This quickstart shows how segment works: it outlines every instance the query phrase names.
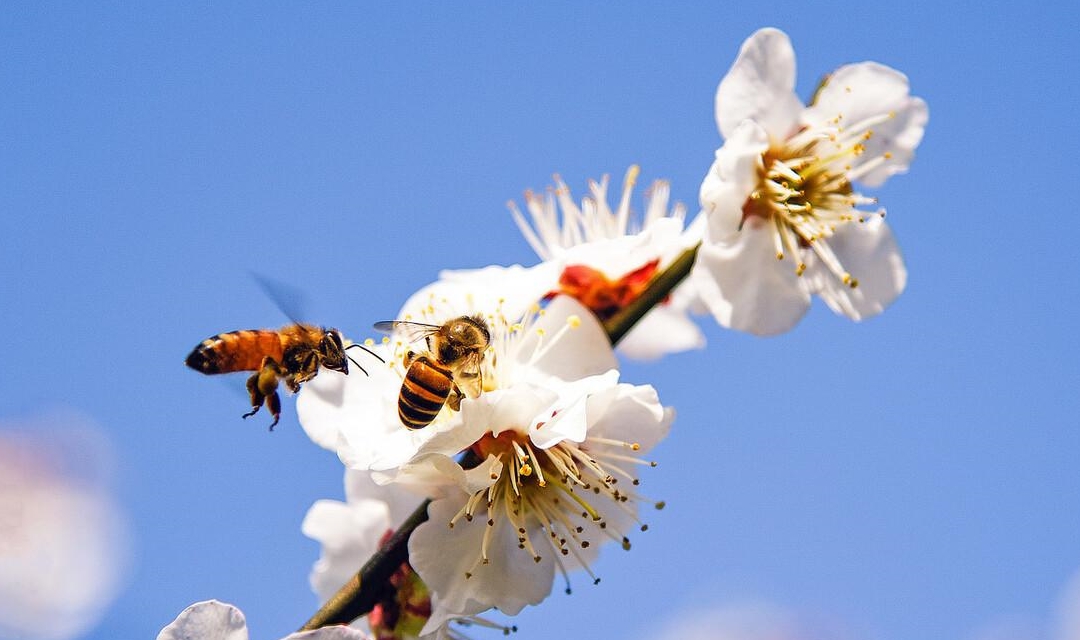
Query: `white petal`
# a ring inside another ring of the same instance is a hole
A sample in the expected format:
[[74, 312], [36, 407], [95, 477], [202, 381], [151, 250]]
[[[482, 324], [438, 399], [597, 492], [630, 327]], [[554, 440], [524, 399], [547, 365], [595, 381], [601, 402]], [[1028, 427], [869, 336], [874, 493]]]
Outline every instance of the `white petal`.
[[[656, 219], [648, 228], [634, 235], [622, 236], [575, 245], [564, 252], [560, 258], [563, 265], [585, 265], [600, 271], [608, 278], [615, 279], [640, 268], [652, 260], [659, 258], [663, 266], [695, 242], [683, 236], [683, 220], [665, 217]], [[551, 289], [557, 289], [557, 283], [553, 281]]]
[[705, 344], [705, 338], [698, 326], [685, 311], [681, 311], [663, 303], [649, 311], [631, 330], [618, 345], [617, 350], [627, 356], [638, 360], [652, 360], [667, 354], [702, 348]]
[[388, 509], [391, 526], [395, 528], [403, 522], [419, 505], [421, 501], [414, 492], [404, 490], [400, 487], [393, 485], [379, 484], [373, 481], [371, 472], [350, 469], [346, 469], [344, 478], [346, 502], [351, 503], [358, 502], [369, 499], [383, 502]]
[[489, 431], [496, 437], [504, 431], [520, 432], [528, 425], [533, 422], [536, 416], [547, 412], [559, 399], [558, 394], [553, 390], [526, 384], [522, 384], [503, 390], [499, 390], [485, 394], [474, 403], [475, 407], [462, 405], [466, 424], [478, 429], [480, 435]]
[[802, 108], [802, 103], [794, 92], [795, 82], [795, 54], [786, 33], [773, 28], [766, 28], [758, 31], [745, 41], [731, 69], [721, 82], [716, 93], [716, 118], [718, 126], [725, 139], [729, 139], [742, 120], [754, 120], [766, 130], [775, 142], [785, 139], [797, 124], [797, 118]]
[[309, 578], [312, 588], [322, 601], [326, 601], [354, 576], [363, 563], [377, 550], [381, 537], [393, 528], [386, 504], [376, 500], [363, 500], [350, 504], [329, 500], [318, 500], [309, 510], [302, 523], [303, 534], [321, 543], [322, 547], [321, 555], [312, 568]]
[[632, 385], [623, 383], [606, 392], [597, 394], [590, 398], [588, 409], [590, 436], [615, 439], [639, 444], [641, 454], [650, 450], [667, 435], [674, 417], [674, 410], [661, 406], [655, 388], [649, 385]]
[[415, 321], [439, 324], [455, 317], [477, 313], [493, 313], [499, 309], [508, 318], [518, 318], [551, 290], [558, 279], [559, 267], [553, 263], [542, 263], [534, 267], [527, 268], [517, 265], [507, 267], [491, 266], [474, 270], [447, 270], [440, 272], [438, 281], [423, 288], [408, 299], [402, 308], [398, 319], [411, 319]]
[[815, 266], [813, 277], [818, 286], [817, 292], [834, 311], [857, 321], [880, 313], [900, 295], [906, 286], [907, 273], [902, 256], [889, 227], [880, 216], [872, 216], [864, 223], [851, 223], [839, 227], [833, 237], [828, 240], [828, 244], [848, 272], [859, 281], [859, 286], [853, 289], [839, 281], [835, 275], [820, 266]]
[[795, 326], [809, 308], [810, 298], [806, 285], [795, 275], [792, 257], [776, 260], [770, 226], [755, 226], [748, 222], [736, 241], [730, 244], [702, 244], [691, 276], [703, 300], [719, 323], [723, 326], [760, 335], [775, 335], [789, 330]]
[[612, 389], [618, 380], [619, 372], [613, 369], [601, 375], [593, 376], [564, 385], [558, 390], [559, 398], [555, 406], [557, 412], [553, 415], [546, 413], [533, 414], [536, 418], [529, 423], [528, 434], [533, 444], [544, 450], [564, 440], [579, 442], [584, 441], [588, 429], [586, 417], [586, 408], [589, 397], [593, 394]]
[[156, 640], [248, 640], [248, 635], [245, 618], [242, 613], [234, 606], [214, 600], [210, 600], [193, 604], [180, 613], [177, 618], [159, 633]]
[[928, 119], [928, 107], [922, 99], [910, 96], [908, 79], [904, 74], [887, 66], [872, 62], [863, 62], [842, 67], [832, 74], [812, 105], [802, 115], [803, 123], [810, 126], [819, 125], [840, 116], [840, 126], [852, 132], [864, 130], [860, 123], [887, 116], [885, 121], [870, 127], [872, 134], [863, 144], [866, 150], [850, 164], [854, 172], [864, 163], [880, 160], [886, 152], [891, 156], [874, 169], [858, 177], [858, 181], [869, 186], [879, 186], [891, 175], [905, 172], [923, 135]]
[[[525, 605], [539, 603], [550, 593], [554, 572], [554, 560], [550, 553], [542, 555], [540, 562], [534, 562], [525, 551], [518, 549], [517, 533], [506, 517], [496, 518], [488, 554], [490, 561], [487, 565], [477, 562], [482, 538], [488, 525], [481, 516], [468, 523], [463, 517], [451, 528], [447, 525], [465, 502], [463, 496], [459, 499], [442, 499], [434, 501], [429, 507], [430, 519], [415, 530], [409, 541], [410, 562], [433, 593], [433, 614], [421, 633], [430, 633], [452, 618], [476, 614], [494, 606], [507, 615], [517, 615]], [[473, 574], [466, 580], [466, 572]], [[534, 540], [540, 534], [533, 532]]]
[[703, 213], [708, 219], [707, 239], [715, 242], [730, 240], [738, 231], [743, 219], [743, 205], [759, 182], [759, 169], [762, 164], [762, 156], [769, 148], [768, 135], [757, 123], [747, 120], [737, 126], [723, 146], [717, 150], [715, 160], [701, 184], [699, 195]]
[[426, 454], [418, 456], [395, 471], [375, 474], [377, 478], [381, 476], [394, 484], [437, 499], [464, 494], [470, 495], [487, 488], [494, 482], [492, 478], [501, 475], [502, 465], [495, 456], [490, 456], [482, 463], [473, 469], [465, 470], [451, 457], [441, 454]]
[[314, 630], [294, 633], [287, 636], [284, 640], [370, 640], [371, 636], [358, 629], [341, 625], [335, 625]]
[[[569, 296], [558, 296], [549, 303], [544, 314], [520, 341], [515, 354], [517, 365], [525, 370], [542, 374], [538, 377], [529, 377], [514, 382], [537, 382], [544, 387], [544, 376], [567, 380], [576, 380], [617, 368], [618, 364], [606, 333], [590, 311]], [[568, 319], [574, 315], [581, 323], [576, 327], [568, 326]]]

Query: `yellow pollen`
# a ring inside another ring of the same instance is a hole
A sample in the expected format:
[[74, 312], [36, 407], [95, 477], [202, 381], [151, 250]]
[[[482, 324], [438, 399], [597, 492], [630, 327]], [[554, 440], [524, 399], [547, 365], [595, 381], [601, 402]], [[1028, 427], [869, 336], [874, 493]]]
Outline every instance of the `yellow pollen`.
[[[369, 347], [374, 345], [375, 344], [373, 339], [372, 338], [368, 338], [364, 340], [364, 344]], [[384, 340], [387, 339], [384, 336]]]
[[640, 450], [641, 447], [640, 444], [635, 442], [630, 445], [631, 450], [636, 451]]
[[532, 476], [532, 470], [531, 466], [527, 463], [523, 463], [519, 468], [519, 474], [524, 477]]
[[784, 254], [781, 252], [777, 252], [776, 255], [777, 260], [783, 260], [784, 258]]
[[570, 327], [575, 329], [581, 326], [581, 318], [576, 315], [570, 315], [567, 319], [567, 323]]
[[890, 152], [885, 152], [884, 154], [884, 158], [887, 159], [891, 159], [893, 156], [894, 155]]
[[536, 331], [537, 335], [542, 336], [546, 335], [545, 334], [545, 330], [542, 328], [537, 328]]

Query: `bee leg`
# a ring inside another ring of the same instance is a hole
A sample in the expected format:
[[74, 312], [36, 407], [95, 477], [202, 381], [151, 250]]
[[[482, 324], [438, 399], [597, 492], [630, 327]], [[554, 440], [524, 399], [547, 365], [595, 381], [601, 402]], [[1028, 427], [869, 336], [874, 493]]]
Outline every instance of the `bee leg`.
[[249, 393], [252, 410], [246, 413], [241, 416], [245, 419], [254, 415], [259, 411], [264, 401], [264, 397], [259, 391], [258, 387], [259, 371], [249, 377], [247, 381], [247, 388]]
[[405, 369], [409, 368], [415, 359], [417, 354], [413, 351], [409, 350], [411, 351], [407, 351], [403, 359], [403, 365]]
[[250, 395], [252, 410], [242, 416], [246, 418], [256, 414], [265, 402], [274, 419], [270, 427], [271, 431], [280, 418], [280, 399], [277, 393], [279, 378], [285, 374], [280, 366], [273, 358], [265, 357], [259, 370], [250, 376], [247, 382], [247, 387]]
[[463, 395], [457, 385], [455, 383], [449, 395], [448, 395], [446, 403], [448, 407], [454, 411], [460, 411], [460, 406]]
[[275, 389], [267, 398], [266, 401], [267, 407], [273, 418], [272, 422], [269, 427], [269, 430], [272, 431], [279, 421], [281, 412], [281, 403], [279, 395]]

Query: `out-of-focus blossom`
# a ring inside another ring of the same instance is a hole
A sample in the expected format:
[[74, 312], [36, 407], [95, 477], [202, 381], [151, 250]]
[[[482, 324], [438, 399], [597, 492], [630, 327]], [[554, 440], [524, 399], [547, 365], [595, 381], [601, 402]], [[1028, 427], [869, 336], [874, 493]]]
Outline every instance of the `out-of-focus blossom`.
[[[244, 615], [241, 611], [232, 605], [213, 600], [193, 604], [180, 613], [174, 621], [161, 630], [156, 640], [248, 640], [249, 636]], [[344, 626], [331, 626], [315, 630], [289, 634], [282, 640], [370, 640], [370, 636], [360, 630]]]
[[47, 418], [9, 430], [9, 425], [0, 426], [0, 639], [37, 640], [63, 640], [80, 636], [95, 625], [118, 592], [128, 564], [128, 527], [122, 512], [103, 482], [109, 447], [96, 427], [76, 426], [77, 417]]
[[[627, 172], [618, 206], [612, 210], [607, 200], [608, 176], [589, 183], [590, 195], [583, 198], [579, 206], [572, 198], [568, 186], [556, 175], [556, 186], [542, 197], [530, 191], [524, 195], [528, 219], [513, 202], [509, 203], [513, 217], [527, 240], [545, 264], [556, 266], [548, 290], [576, 298], [602, 320], [610, 317], [639, 296], [654, 276], [700, 239], [695, 233], [684, 232], [685, 208], [680, 203], [668, 208], [670, 188], [666, 181], [656, 180], [647, 191], [644, 216], [639, 221], [631, 209], [631, 197], [640, 169], [633, 165]], [[704, 337], [686, 313], [691, 297], [679, 288], [671, 297], [644, 316], [619, 345], [620, 351], [634, 358], [655, 358], [665, 354], [704, 346]]]
[[866, 62], [842, 66], [827, 78], [810, 104], [804, 107], [795, 94], [795, 56], [788, 37], [777, 29], [760, 29], [744, 43], [734, 64], [719, 85], [716, 96], [716, 120], [725, 141], [702, 184], [699, 196], [708, 224], [692, 278], [703, 300], [722, 325], [763, 335], [781, 333], [793, 327], [809, 307], [812, 293], [818, 295], [835, 311], [857, 321], [881, 312], [903, 291], [907, 279], [903, 259], [876, 200], [855, 191], [854, 182], [876, 188], [894, 174], [905, 172], [921, 139], [929, 115], [926, 102], [909, 94], [908, 80], [902, 73], [878, 63]]
[[1080, 640], [1080, 571], [1076, 571], [1061, 592], [1057, 605], [1056, 640]]
[[719, 605], [709, 606], [696, 606], [689, 610], [678, 611], [667, 620], [660, 632], [652, 636], [661, 640], [855, 640], [859, 638], [870, 638], [869, 634], [856, 633], [840, 621], [819, 615], [809, 615], [769, 603], [757, 601], [734, 601]]

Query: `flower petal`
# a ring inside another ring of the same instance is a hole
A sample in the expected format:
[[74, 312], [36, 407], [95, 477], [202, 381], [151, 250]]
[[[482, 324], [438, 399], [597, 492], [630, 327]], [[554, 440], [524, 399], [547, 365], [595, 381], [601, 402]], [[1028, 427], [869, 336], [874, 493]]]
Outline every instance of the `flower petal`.
[[433, 613], [421, 633], [430, 633], [454, 617], [474, 615], [494, 606], [507, 615], [517, 615], [525, 605], [539, 603], [550, 593], [554, 572], [554, 559], [549, 553], [542, 556], [539, 562], [535, 562], [523, 551], [518, 549], [517, 534], [506, 517], [496, 518], [490, 536], [489, 561], [486, 565], [478, 560], [485, 531], [490, 527], [480, 517], [469, 522], [461, 518], [452, 529], [447, 525], [466, 501], [464, 494], [459, 497], [435, 500], [429, 507], [429, 520], [415, 530], [409, 540], [409, 555], [411, 563], [424, 582], [433, 591]]
[[907, 273], [901, 253], [892, 233], [885, 221], [880, 216], [872, 216], [863, 223], [841, 225], [827, 242], [849, 273], [859, 281], [859, 286], [853, 289], [839, 281], [836, 276], [818, 264], [812, 267], [807, 275], [812, 275], [819, 295], [836, 313], [844, 315], [854, 320], [860, 320], [879, 314], [901, 294], [906, 285]]
[[[527, 335], [520, 339], [515, 355], [516, 366], [533, 374], [514, 383], [530, 382], [547, 387], [550, 377], [561, 380], [576, 380], [593, 375], [601, 374], [618, 367], [618, 362], [612, 350], [606, 333], [590, 311], [569, 296], [557, 296], [549, 304], [544, 313]], [[577, 318], [576, 326], [569, 323], [572, 316]]]
[[756, 122], [746, 120], [736, 127], [723, 146], [716, 151], [715, 159], [701, 185], [699, 195], [703, 213], [709, 221], [705, 239], [716, 242], [729, 240], [738, 232], [743, 219], [743, 205], [760, 180], [759, 175], [763, 155], [769, 148], [768, 135]]
[[735, 62], [718, 87], [715, 100], [717, 125], [725, 139], [729, 139], [742, 121], [751, 119], [764, 128], [775, 142], [785, 139], [796, 125], [802, 104], [795, 92], [795, 55], [789, 39], [785, 33], [774, 28], [765, 28], [754, 33], [743, 44]]
[[542, 263], [533, 267], [514, 265], [508, 267], [494, 266], [471, 270], [445, 270], [440, 272], [438, 281], [424, 287], [410, 297], [402, 307], [398, 318], [422, 322], [440, 323], [462, 315], [470, 315], [477, 312], [490, 313], [498, 309], [508, 318], [518, 318], [552, 289], [552, 283], [557, 282], [560, 266], [554, 263]]
[[579, 442], [584, 441], [587, 433], [586, 411], [588, 399], [593, 394], [610, 389], [618, 382], [619, 372], [613, 369], [601, 375], [593, 376], [567, 384], [558, 390], [559, 400], [555, 407], [558, 411], [551, 415], [544, 413], [534, 413], [535, 418], [529, 422], [528, 433], [532, 443], [541, 449], [547, 449], [564, 440]]
[[[814, 104], [806, 109], [802, 116], [803, 124], [814, 126], [834, 120], [839, 116], [839, 124], [844, 130], [857, 134], [868, 128], [872, 135], [862, 141], [864, 152], [850, 164], [857, 177], [857, 181], [872, 187], [880, 186], [889, 176], [906, 171], [922, 138], [928, 119], [928, 107], [922, 99], [910, 96], [908, 79], [902, 72], [872, 61], [843, 66], [833, 73], [819, 92]], [[865, 173], [859, 171], [859, 167], [869, 162], [880, 163]], [[868, 127], [867, 122], [881, 121]]]
[[590, 396], [588, 407], [589, 437], [609, 438], [639, 444], [641, 453], [647, 452], [668, 434], [675, 414], [673, 409], [662, 407], [655, 388], [650, 385], [632, 385], [623, 383], [609, 390]]
[[777, 260], [769, 227], [753, 225], [750, 220], [732, 244], [702, 244], [691, 276], [698, 287], [703, 301], [720, 324], [726, 327], [749, 332], [758, 335], [775, 335], [789, 330], [795, 326], [809, 308], [810, 298], [807, 287], [795, 274], [791, 259]]
[[392, 485], [385, 485], [374, 482], [372, 478], [372, 473], [365, 471], [360, 471], [346, 468], [344, 476], [345, 497], [348, 504], [365, 500], [377, 500], [383, 502], [388, 507], [389, 519], [392, 527], [396, 527], [406, 519], [416, 508], [421, 503], [415, 493]]
[[180, 613], [174, 621], [161, 630], [156, 640], [249, 640], [244, 615], [234, 606], [214, 600], [194, 603]]
[[322, 601], [326, 601], [354, 576], [359, 568], [377, 549], [380, 538], [393, 528], [386, 503], [376, 500], [365, 499], [347, 504], [331, 500], [320, 500], [315, 502], [306, 514], [301, 526], [304, 535], [321, 543], [322, 547], [321, 555], [312, 568], [309, 578], [312, 588]]
[[631, 358], [642, 360], [653, 360], [667, 354], [703, 348], [705, 344], [705, 338], [699, 327], [684, 310], [679, 310], [668, 305], [660, 305], [649, 311], [619, 343], [618, 348], [620, 352]]
[[371, 636], [358, 629], [340, 625], [335, 625], [314, 630], [292, 633], [282, 640], [370, 640]]

